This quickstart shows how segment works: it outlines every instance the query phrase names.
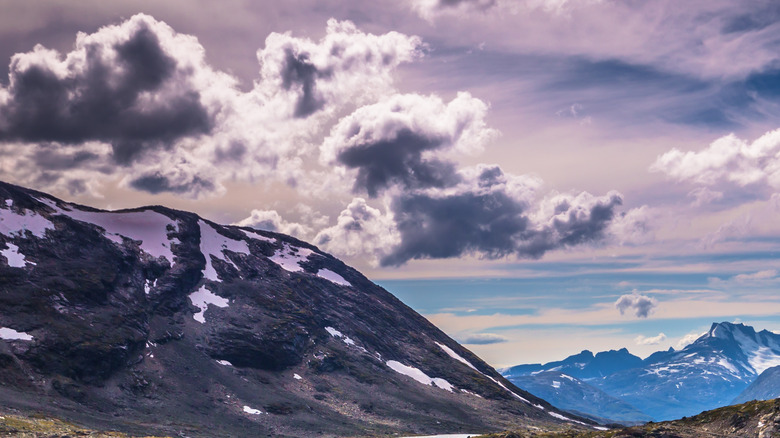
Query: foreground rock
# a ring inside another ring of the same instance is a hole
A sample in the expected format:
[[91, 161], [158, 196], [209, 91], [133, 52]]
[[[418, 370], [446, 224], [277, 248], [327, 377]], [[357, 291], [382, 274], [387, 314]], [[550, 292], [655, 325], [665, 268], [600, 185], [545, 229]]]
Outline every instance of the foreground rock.
[[519, 389], [404, 304], [353, 269], [315, 247], [284, 235], [215, 224], [193, 214], [156, 206], [110, 213], [63, 202], [48, 195], [0, 182], [0, 405], [25, 411], [37, 410], [91, 426], [143, 434], [201, 436], [358, 436], [501, 430], [516, 427], [586, 423]]

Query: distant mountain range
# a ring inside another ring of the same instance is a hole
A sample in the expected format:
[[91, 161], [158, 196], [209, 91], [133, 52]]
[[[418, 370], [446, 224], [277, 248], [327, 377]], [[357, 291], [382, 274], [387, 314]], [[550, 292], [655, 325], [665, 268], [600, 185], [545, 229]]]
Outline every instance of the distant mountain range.
[[[518, 386], [547, 399], [554, 405], [591, 416], [627, 422], [645, 421], [649, 417], [656, 421], [673, 419], [697, 414], [702, 411], [727, 405], [736, 400], [745, 401], [754, 395], [766, 398], [780, 396], [780, 392], [773, 392], [772, 387], [780, 388], [778, 372], [774, 370], [761, 379], [758, 385], [748, 389], [761, 374], [780, 363], [780, 335], [765, 330], [758, 332], [746, 325], [723, 322], [713, 324], [708, 332], [681, 350], [658, 351], [643, 360], [624, 349], [593, 354], [587, 350], [560, 361], [546, 364], [519, 365], [503, 370], [502, 374]], [[571, 392], [551, 391], [561, 379], [560, 374], [571, 377], [583, 393], [590, 394], [583, 400], [574, 400]], [[602, 392], [609, 397], [598, 396]]]

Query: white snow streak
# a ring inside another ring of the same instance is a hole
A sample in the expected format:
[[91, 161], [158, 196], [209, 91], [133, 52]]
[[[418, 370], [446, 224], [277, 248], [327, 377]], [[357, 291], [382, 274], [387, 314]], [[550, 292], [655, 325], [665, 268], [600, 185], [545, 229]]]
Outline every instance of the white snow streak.
[[325, 329], [332, 337], [341, 338], [342, 340], [345, 344], [354, 346], [355, 342], [350, 338], [344, 335], [338, 330], [332, 327], [326, 327]]
[[277, 242], [276, 241], [276, 240], [259, 234], [255, 232], [245, 230], [241, 230], [247, 237], [258, 240], [265, 241], [271, 243]]
[[432, 378], [428, 376], [420, 370], [414, 367], [403, 365], [402, 363], [392, 360], [386, 362], [387, 366], [399, 373], [410, 377], [422, 384], [435, 386], [453, 392], [453, 386], [443, 378]]
[[555, 412], [548, 412], [548, 414], [558, 419], [579, 424], [586, 425], [585, 423], [575, 420], [569, 418], [563, 415], [559, 414]]
[[352, 286], [351, 283], [344, 279], [343, 277], [336, 273], [327, 269], [321, 269], [317, 272], [317, 276], [343, 286]]
[[216, 362], [221, 365], [226, 366], [232, 366], [232, 363], [226, 360], [217, 360]]
[[451, 357], [456, 360], [460, 362], [477, 371], [479, 370], [474, 366], [468, 361], [456, 353], [450, 348], [445, 345], [438, 342], [434, 342]]

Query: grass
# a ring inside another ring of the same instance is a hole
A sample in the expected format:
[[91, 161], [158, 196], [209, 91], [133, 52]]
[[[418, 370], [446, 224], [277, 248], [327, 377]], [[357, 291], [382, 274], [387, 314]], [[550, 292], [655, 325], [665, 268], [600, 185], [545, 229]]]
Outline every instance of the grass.
[[[99, 431], [83, 428], [75, 424], [42, 414], [32, 414], [28, 416], [5, 413], [0, 413], [0, 437], [36, 438], [63, 437], [118, 438], [129, 438], [132, 436], [121, 432], [113, 431]], [[144, 438], [164, 438], [148, 436]]]

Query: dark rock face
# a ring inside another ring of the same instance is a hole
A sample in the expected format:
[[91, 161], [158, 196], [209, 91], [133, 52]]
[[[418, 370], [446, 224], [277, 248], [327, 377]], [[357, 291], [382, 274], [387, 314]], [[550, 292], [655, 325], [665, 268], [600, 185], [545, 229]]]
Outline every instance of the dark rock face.
[[355, 436], [397, 433], [478, 432], [509, 428], [516, 424], [543, 425], [561, 421], [554, 407], [507, 382], [494, 370], [391, 295], [342, 262], [308, 244], [285, 235], [214, 224], [189, 213], [158, 207], [106, 212], [63, 202], [47, 195], [0, 182], [0, 403], [13, 407], [41, 409], [92, 425], [117, 427], [114, 417], [121, 417], [124, 430], [193, 436]]

